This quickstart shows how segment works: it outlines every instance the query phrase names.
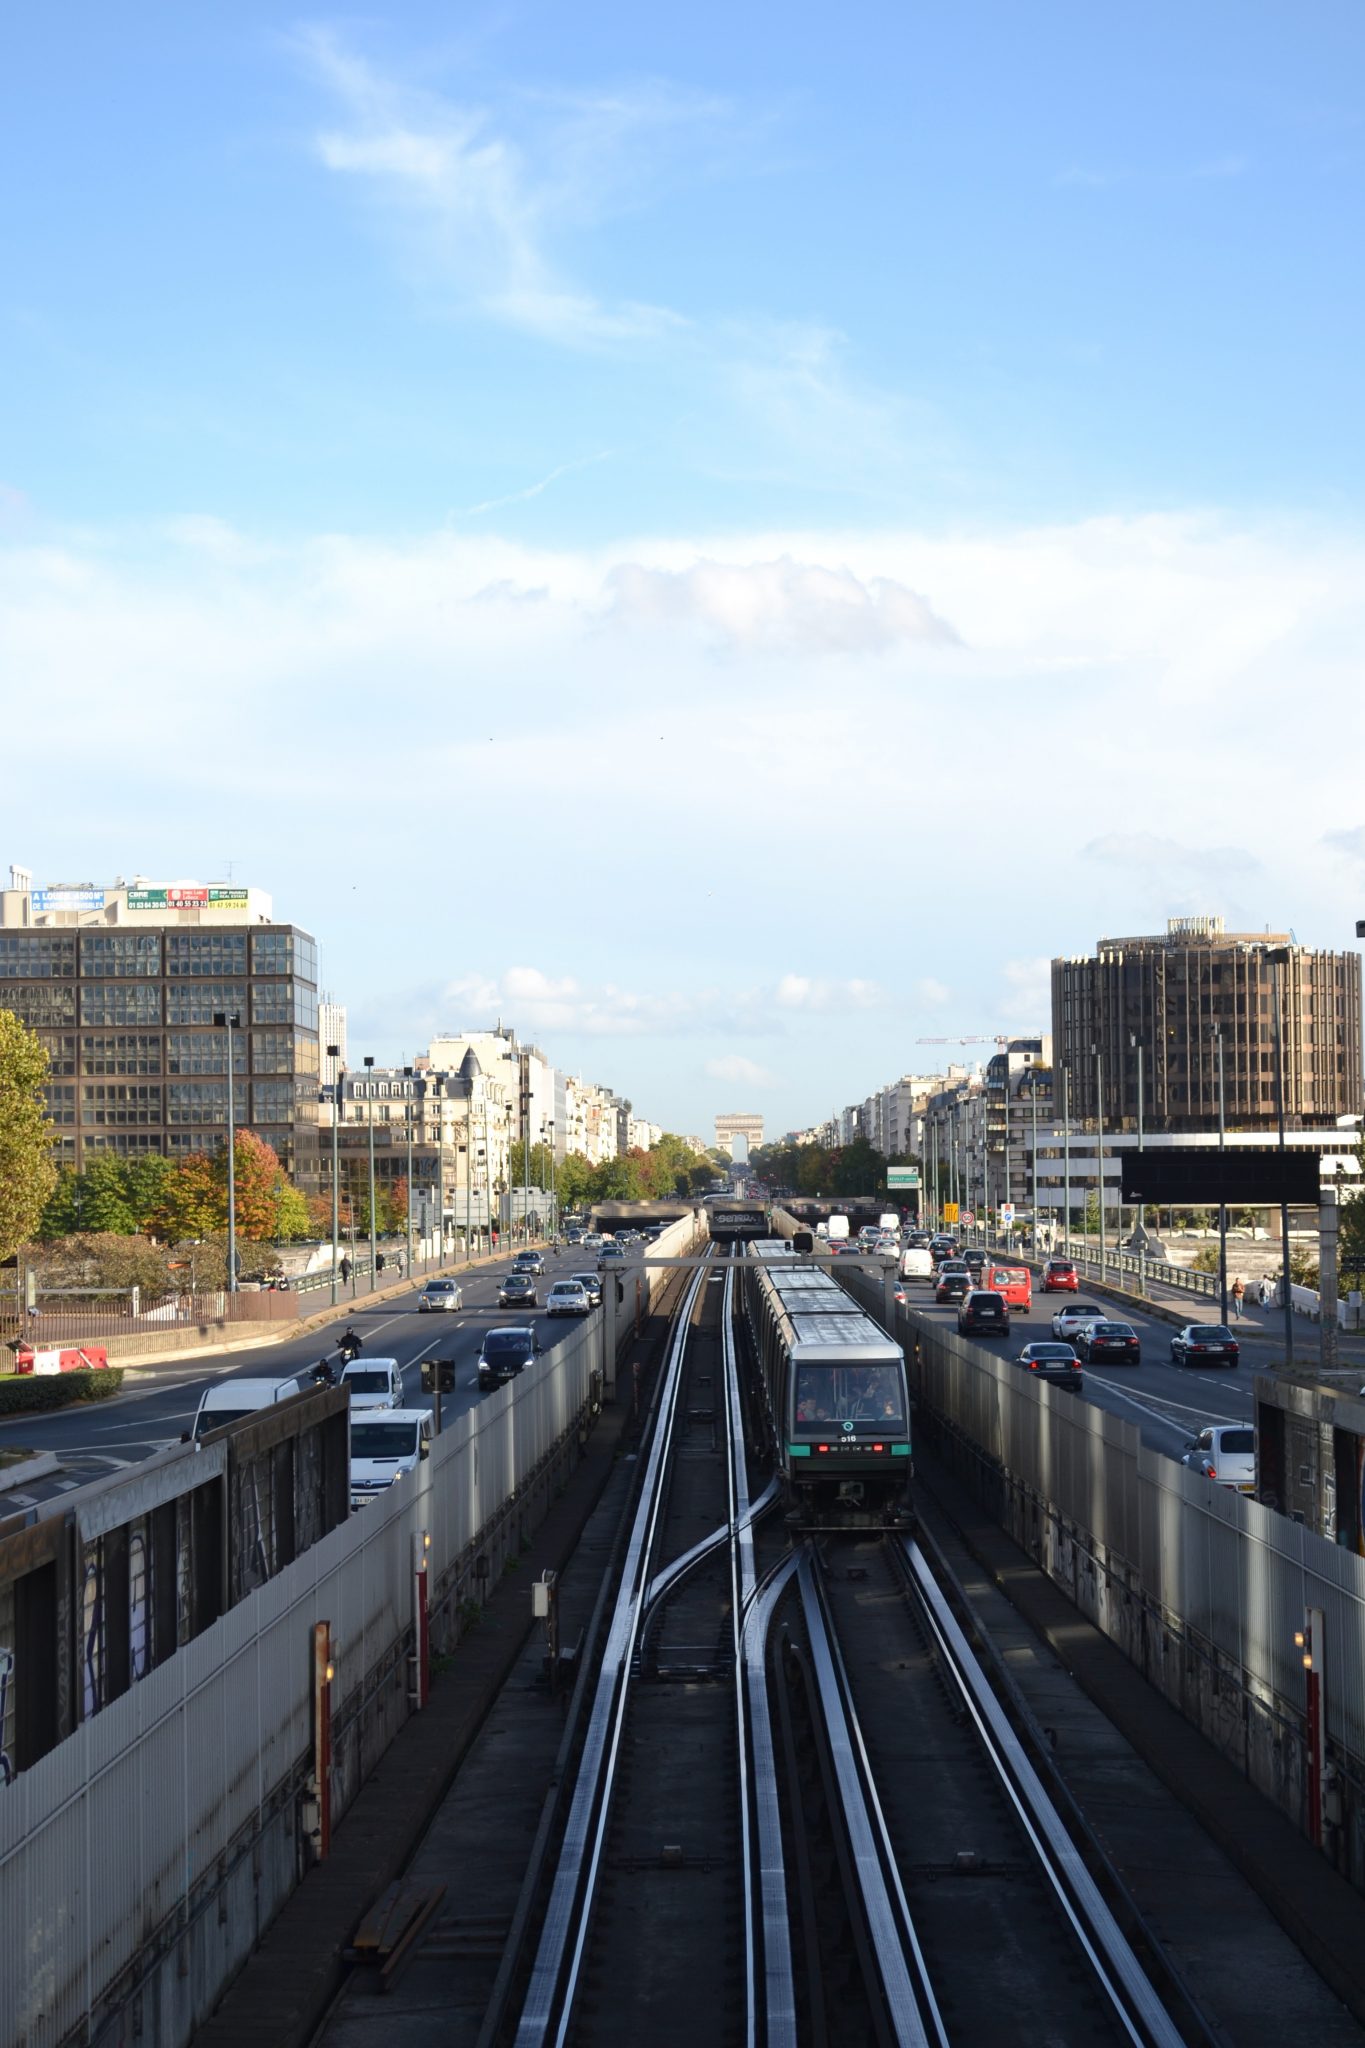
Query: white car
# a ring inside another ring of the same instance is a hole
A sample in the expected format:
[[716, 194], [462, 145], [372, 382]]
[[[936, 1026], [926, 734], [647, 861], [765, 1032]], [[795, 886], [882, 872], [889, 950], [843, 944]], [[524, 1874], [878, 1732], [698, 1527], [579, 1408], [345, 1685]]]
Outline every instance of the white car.
[[571, 1279], [562, 1279], [555, 1282], [550, 1289], [546, 1301], [546, 1308], [548, 1316], [565, 1315], [584, 1315], [590, 1312], [592, 1304], [587, 1291], [581, 1282]]
[[387, 1489], [401, 1474], [413, 1472], [430, 1453], [433, 1431], [433, 1417], [429, 1410], [389, 1409], [356, 1416], [352, 1421], [350, 1435], [350, 1501], [354, 1511]]
[[352, 1414], [366, 1410], [401, 1408], [403, 1404], [402, 1374], [397, 1359], [389, 1357], [363, 1357], [349, 1363], [344, 1367], [340, 1384], [349, 1390]]
[[1204, 1429], [1190, 1445], [1182, 1460], [1183, 1464], [1202, 1473], [1218, 1484], [1245, 1494], [1254, 1494], [1256, 1481], [1255, 1462], [1256, 1441], [1254, 1428], [1244, 1424], [1214, 1426]]
[[1051, 1323], [1053, 1337], [1070, 1341], [1074, 1339], [1078, 1331], [1089, 1322], [1107, 1319], [1110, 1313], [1108, 1309], [1092, 1303], [1074, 1302], [1055, 1312]]

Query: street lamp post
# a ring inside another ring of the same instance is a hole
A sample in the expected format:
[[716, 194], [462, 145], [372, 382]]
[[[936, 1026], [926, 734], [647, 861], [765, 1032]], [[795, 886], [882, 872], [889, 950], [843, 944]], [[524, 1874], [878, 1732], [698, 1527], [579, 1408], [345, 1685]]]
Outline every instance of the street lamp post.
[[227, 1065], [227, 1122], [228, 1269], [227, 1286], [230, 1293], [238, 1292], [235, 1195], [235, 1110], [233, 1029], [241, 1027], [241, 1014], [236, 1011], [218, 1011], [214, 1013], [214, 1025], [226, 1031]]
[[[1144, 1049], [1142, 1039], [1135, 1033], [1130, 1033], [1130, 1044], [1136, 1053], [1137, 1065], [1137, 1121], [1138, 1153], [1142, 1154], [1144, 1147]], [[1140, 1194], [1137, 1206], [1137, 1226], [1136, 1231], [1139, 1268], [1139, 1293], [1145, 1295], [1145, 1266], [1146, 1244], [1145, 1219]]]
[[334, 1062], [332, 1096], [332, 1196], [331, 1211], [332, 1257], [330, 1299], [333, 1307], [337, 1306], [339, 1285], [339, 1127], [342, 1101], [342, 1082], [343, 1070], [340, 1065], [340, 1046], [329, 1044], [326, 1048], [327, 1057]]
[[414, 1070], [410, 1065], [403, 1068], [405, 1080], [405, 1102], [407, 1186], [406, 1219], [407, 1272], [410, 1277], [413, 1270], [412, 1206], [413, 1192], [413, 1118]]
[[367, 1116], [369, 1191], [370, 1283], [371, 1291], [377, 1284], [377, 1229], [375, 1172], [373, 1070], [375, 1063], [374, 1056], [363, 1057], [363, 1064], [368, 1072]]
[[[1289, 965], [1289, 949], [1277, 948], [1269, 951], [1267, 956], [1272, 969], [1272, 996], [1275, 1031], [1275, 1058], [1274, 1067], [1278, 1136], [1282, 1175], [1285, 1167], [1286, 1127], [1282, 997], [1280, 969]], [[1282, 1194], [1280, 1208], [1282, 1251], [1282, 1276], [1281, 1281], [1286, 1367], [1293, 1367], [1293, 1331], [1292, 1284], [1290, 1271], [1289, 1210], [1282, 1177]]]
[[1071, 1215], [1069, 1159], [1069, 1082], [1070, 1054], [1063, 1054], [1060, 1060], [1063, 1139], [1063, 1208], [1065, 1256], [1069, 1259], [1071, 1255]]
[[[1223, 1037], [1221, 1023], [1215, 1023], [1214, 1030], [1217, 1056], [1218, 1120], [1220, 1162], [1220, 1198], [1225, 1198], [1225, 1097]], [[1227, 1257], [1227, 1211], [1225, 1199], [1220, 1199], [1218, 1215], [1219, 1239], [1220, 1320], [1226, 1325], [1228, 1316]]]
[[1091, 1045], [1095, 1062], [1096, 1116], [1097, 1201], [1098, 1205], [1100, 1282], [1104, 1283], [1106, 1276], [1106, 1258], [1103, 1126], [1103, 1069], [1102, 1052], [1098, 1042]]

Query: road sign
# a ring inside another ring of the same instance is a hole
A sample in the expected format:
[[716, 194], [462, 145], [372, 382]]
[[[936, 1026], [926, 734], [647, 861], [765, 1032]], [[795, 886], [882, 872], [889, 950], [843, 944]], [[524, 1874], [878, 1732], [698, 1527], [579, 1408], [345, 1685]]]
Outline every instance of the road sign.
[[959, 1219], [959, 1205], [954, 1202], [945, 1202], [942, 1207], [943, 1221], [950, 1223], [957, 1223]]
[[969, 1227], [975, 1224], [975, 1213], [970, 1210], [963, 1210], [960, 1217], [961, 1225]]
[[921, 1176], [919, 1167], [892, 1166], [887, 1168], [886, 1183], [888, 1190], [902, 1188], [918, 1189], [921, 1184]]
[[1007, 1228], [1013, 1224], [1015, 1216], [1015, 1205], [1011, 1202], [1004, 1202], [999, 1205], [998, 1214], [1000, 1223]]

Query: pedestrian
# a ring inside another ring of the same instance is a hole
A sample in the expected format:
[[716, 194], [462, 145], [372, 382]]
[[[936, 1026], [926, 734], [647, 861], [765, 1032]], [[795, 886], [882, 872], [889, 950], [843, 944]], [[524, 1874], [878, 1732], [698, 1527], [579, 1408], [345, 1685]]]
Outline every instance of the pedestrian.
[[1231, 1292], [1231, 1297], [1234, 1315], [1237, 1319], [1241, 1318], [1245, 1286], [1242, 1278], [1239, 1274], [1234, 1280]]
[[1260, 1305], [1263, 1311], [1268, 1311], [1272, 1304], [1274, 1295], [1274, 1287], [1269, 1275], [1264, 1275], [1260, 1281], [1259, 1292]]
[[343, 1285], [348, 1284], [352, 1269], [351, 1261], [343, 1255], [339, 1265], [340, 1277]]

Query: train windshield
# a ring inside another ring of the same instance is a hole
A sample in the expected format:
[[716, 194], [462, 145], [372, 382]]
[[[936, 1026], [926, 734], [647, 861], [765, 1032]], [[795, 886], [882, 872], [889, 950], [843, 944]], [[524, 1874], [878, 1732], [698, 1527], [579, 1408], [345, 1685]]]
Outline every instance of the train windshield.
[[796, 1427], [803, 1434], [816, 1434], [830, 1426], [851, 1422], [866, 1427], [905, 1428], [903, 1375], [893, 1366], [836, 1366], [811, 1364], [799, 1366], [795, 1375]]

